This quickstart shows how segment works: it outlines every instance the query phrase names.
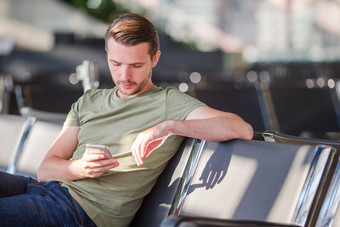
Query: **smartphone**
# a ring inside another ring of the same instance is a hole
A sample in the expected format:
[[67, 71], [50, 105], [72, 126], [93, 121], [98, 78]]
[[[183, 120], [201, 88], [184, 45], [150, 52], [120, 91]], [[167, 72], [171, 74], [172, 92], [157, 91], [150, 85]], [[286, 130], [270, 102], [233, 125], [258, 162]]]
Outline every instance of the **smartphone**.
[[112, 155], [109, 149], [106, 145], [105, 145], [89, 144], [86, 144], [86, 149], [92, 150], [91, 149], [95, 150], [99, 150], [103, 152], [104, 152], [105, 156], [105, 158], [112, 158]]

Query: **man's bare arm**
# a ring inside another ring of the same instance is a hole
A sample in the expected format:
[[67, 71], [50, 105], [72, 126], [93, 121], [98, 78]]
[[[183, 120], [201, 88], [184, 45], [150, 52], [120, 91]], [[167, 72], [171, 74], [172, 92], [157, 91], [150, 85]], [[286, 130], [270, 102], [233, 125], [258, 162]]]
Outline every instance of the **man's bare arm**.
[[136, 140], [132, 146], [132, 152], [138, 165], [142, 165], [145, 158], [148, 154], [161, 145], [168, 136], [172, 134], [212, 141], [225, 141], [238, 138], [243, 139], [252, 139], [253, 135], [253, 130], [251, 126], [238, 116], [234, 114], [220, 111], [211, 108], [207, 106], [201, 106], [189, 113], [185, 120], [171, 120], [165, 121], [139, 134]]
[[70, 160], [76, 148], [79, 128], [74, 126], [70, 126], [63, 129], [51, 147], [41, 164], [38, 170], [37, 174], [39, 181], [44, 181], [52, 179], [56, 179], [77, 180], [85, 178], [93, 178], [101, 176], [107, 170], [118, 166], [118, 162], [114, 159], [103, 159], [105, 154], [92, 153], [86, 150], [82, 158], [83, 159], [74, 160]]
[[221, 111], [211, 108], [207, 106], [201, 106], [192, 111], [186, 118], [185, 121], [179, 121], [172, 130], [174, 130], [174, 134], [181, 133], [177, 135], [186, 134], [182, 136], [197, 138], [209, 141], [215, 141], [220, 142], [238, 138], [241, 139], [252, 139], [253, 135], [253, 130], [250, 124], [246, 122], [241, 118], [235, 114]]

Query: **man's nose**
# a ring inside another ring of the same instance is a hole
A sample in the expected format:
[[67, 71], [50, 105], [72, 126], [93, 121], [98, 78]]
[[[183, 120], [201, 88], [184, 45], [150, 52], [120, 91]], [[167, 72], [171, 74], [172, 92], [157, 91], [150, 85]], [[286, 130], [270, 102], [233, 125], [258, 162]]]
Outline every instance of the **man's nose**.
[[122, 80], [126, 80], [127, 82], [130, 78], [131, 80], [131, 67], [127, 66], [122, 66], [120, 72], [121, 81]]

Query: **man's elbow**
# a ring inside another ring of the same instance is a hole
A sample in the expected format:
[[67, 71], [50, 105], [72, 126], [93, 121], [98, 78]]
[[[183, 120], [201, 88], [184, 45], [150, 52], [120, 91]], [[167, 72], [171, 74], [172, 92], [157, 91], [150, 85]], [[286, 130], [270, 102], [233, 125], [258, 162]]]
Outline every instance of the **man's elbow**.
[[227, 141], [235, 139], [240, 139], [251, 140], [253, 137], [253, 130], [251, 125], [247, 123], [242, 124], [244, 125], [238, 125], [238, 127], [233, 128], [229, 128], [229, 130], [225, 130], [219, 134], [221, 137], [215, 141], [219, 142], [226, 141]]
[[230, 139], [240, 139], [251, 140], [253, 137], [253, 129], [251, 125], [245, 121], [240, 117], [236, 115], [234, 115], [234, 118], [233, 123], [231, 127], [231, 134], [228, 136], [232, 138], [228, 138]]
[[50, 180], [48, 175], [49, 171], [46, 167], [47, 166], [49, 166], [45, 163], [45, 159], [40, 165], [38, 168], [37, 173], [37, 177], [38, 181], [46, 181]]
[[242, 131], [240, 138], [242, 139], [251, 140], [253, 137], [253, 129], [251, 125], [245, 122], [245, 124]]
[[242, 122], [237, 123], [239, 124], [234, 125], [233, 130], [230, 131], [231, 134], [225, 136], [230, 137], [226, 140], [235, 139], [240, 139], [251, 140], [253, 137], [253, 129], [251, 125], [246, 122], [242, 120]]
[[41, 169], [41, 166], [40, 166], [37, 172], [37, 177], [38, 181], [45, 181], [48, 179], [45, 177], [44, 170]]

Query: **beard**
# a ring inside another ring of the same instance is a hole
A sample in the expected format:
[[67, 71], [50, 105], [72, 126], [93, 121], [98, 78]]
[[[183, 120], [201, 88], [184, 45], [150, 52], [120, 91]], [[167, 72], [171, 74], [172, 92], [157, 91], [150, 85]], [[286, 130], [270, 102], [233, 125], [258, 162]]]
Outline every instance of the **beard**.
[[[151, 77], [151, 71], [149, 74], [144, 80], [139, 83], [134, 82], [129, 80], [125, 81], [126, 80], [118, 80], [116, 84], [118, 88], [118, 92], [123, 95], [132, 96], [138, 94], [145, 89], [145, 88], [149, 81]], [[123, 87], [125, 85], [131, 85], [131, 88], [127, 89]]]

